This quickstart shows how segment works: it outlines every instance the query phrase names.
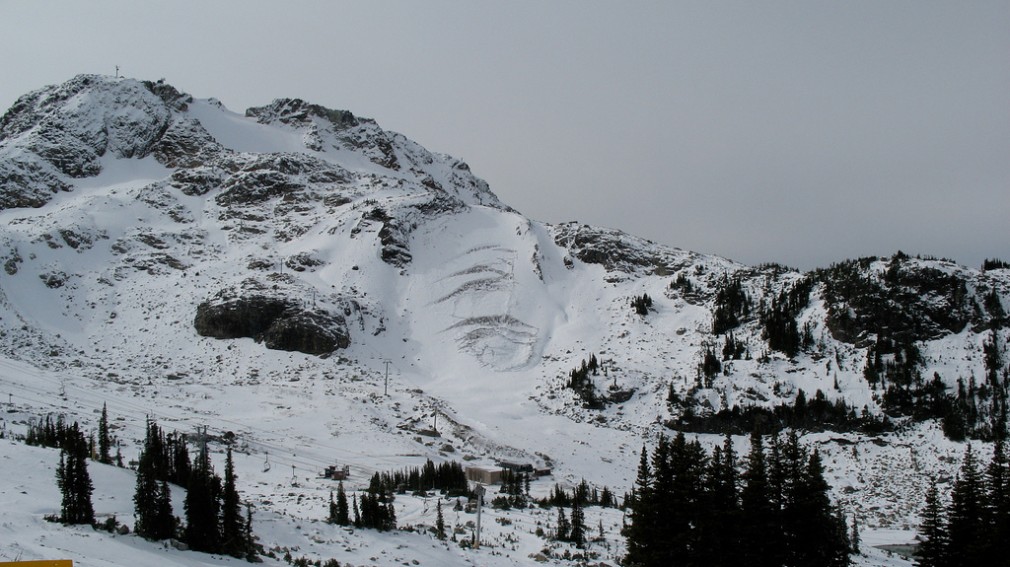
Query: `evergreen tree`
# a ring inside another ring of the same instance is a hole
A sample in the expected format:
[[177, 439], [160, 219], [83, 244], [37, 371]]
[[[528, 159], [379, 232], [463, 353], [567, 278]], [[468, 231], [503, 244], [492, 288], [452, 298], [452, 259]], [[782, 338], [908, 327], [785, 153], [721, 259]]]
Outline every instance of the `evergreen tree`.
[[795, 505], [794, 509], [801, 520], [790, 527], [794, 530], [793, 545], [790, 550], [794, 565], [809, 565], [838, 566], [848, 565], [849, 542], [844, 520], [834, 513], [828, 495], [829, 486], [823, 477], [823, 468], [818, 451], [816, 449], [809, 458], [805, 475], [797, 484], [793, 498]]
[[709, 463], [705, 491], [706, 497], [702, 507], [703, 514], [700, 521], [699, 530], [702, 538], [701, 549], [711, 567], [724, 567], [740, 565], [742, 560], [740, 556], [740, 514], [737, 465], [731, 437], [727, 435], [723, 447], [716, 447]]
[[260, 558], [258, 557], [260, 548], [256, 543], [256, 539], [252, 531], [252, 510], [251, 505], [247, 504], [246, 507], [247, 511], [244, 526], [244, 535], [243, 539], [247, 546], [245, 555], [245, 559], [250, 562], [261, 562]]
[[220, 478], [214, 474], [207, 449], [204, 444], [198, 455], [191, 472], [185, 502], [186, 523], [185, 536], [186, 543], [194, 550], [213, 553], [220, 551], [221, 535], [220, 517], [221, 495]]
[[357, 498], [357, 494], [354, 494], [352, 498], [353, 500], [353, 509], [354, 519], [353, 523], [354, 527], [359, 528], [363, 527], [359, 508]]
[[775, 524], [768, 520], [776, 516], [772, 506], [772, 490], [769, 482], [762, 437], [756, 430], [751, 437], [751, 447], [746, 469], [742, 475], [743, 486], [741, 490], [741, 526], [742, 550], [744, 558], [743, 564], [755, 567], [775, 567], [775, 551], [772, 547], [774, 540]]
[[148, 419], [145, 442], [138, 459], [135, 493], [133, 498], [135, 507], [135, 533], [147, 539], [157, 541], [175, 537], [175, 520], [172, 509], [170, 489], [165, 481], [166, 471], [157, 468], [166, 466], [164, 457], [160, 431], [155, 424]]
[[653, 476], [649, 461], [647, 449], [643, 447], [641, 453], [636, 479], [631, 496], [627, 500], [628, 510], [628, 521], [623, 531], [627, 541], [626, 563], [630, 565], [653, 565], [654, 548], [659, 536], [656, 525], [657, 510], [653, 496]]
[[584, 546], [586, 539], [586, 531], [584, 511], [583, 511], [581, 499], [576, 496], [573, 501], [571, 516], [570, 530], [568, 540], [580, 548]]
[[171, 493], [170, 487], [167, 481], [163, 480], [160, 483], [160, 488], [157, 496], [155, 517], [154, 520], [157, 527], [151, 539], [160, 540], [169, 539], [176, 536], [176, 519], [173, 512]]
[[823, 527], [814, 528], [810, 523], [821, 510], [821, 505], [826, 503], [827, 495], [823, 494], [823, 502], [817, 487], [807, 485], [807, 472], [805, 468], [805, 450], [800, 446], [797, 433], [793, 430], [787, 434], [784, 441], [780, 441], [778, 436], [773, 437], [770, 464], [770, 475], [774, 492], [773, 499], [778, 501], [772, 505], [776, 510], [776, 523], [782, 528], [775, 533], [782, 545], [777, 547], [780, 561], [802, 564], [810, 560], [808, 548], [813, 545], [822, 546], [824, 542], [811, 542], [811, 535], [815, 533], [820, 537], [825, 537]]
[[940, 502], [938, 489], [934, 479], [927, 492], [925, 504], [922, 514], [922, 523], [920, 527], [920, 543], [915, 551], [919, 567], [944, 567], [948, 565], [947, 552], [949, 545], [947, 526], [943, 508]]
[[683, 433], [679, 431], [668, 449], [669, 468], [672, 472], [671, 488], [667, 496], [658, 495], [657, 498], [663, 508], [661, 524], [673, 530], [666, 546], [665, 555], [668, 564], [680, 557], [685, 558], [687, 563], [701, 563], [705, 559], [700, 556], [702, 545], [700, 527], [702, 523], [705, 494], [704, 478], [707, 464], [707, 457], [704, 450], [698, 441], [687, 442]]
[[88, 442], [76, 422], [66, 432], [61, 450], [60, 461], [57, 471], [57, 483], [62, 494], [60, 521], [65, 524], [93, 524], [95, 520], [92, 502], [93, 485], [87, 469]]
[[188, 486], [191, 465], [187, 443], [187, 436], [184, 434], [174, 434], [169, 435], [164, 444], [165, 459], [169, 466], [167, 473], [167, 480], [183, 487]]
[[333, 492], [331, 489], [329, 496], [328, 512], [327, 519], [327, 523], [332, 524], [337, 524], [337, 506], [334, 500]]
[[392, 503], [392, 495], [387, 492], [380, 476], [377, 472], [372, 478], [367, 492], [360, 497], [360, 517], [361, 527], [375, 529], [381, 531], [388, 531], [396, 528], [395, 510]]
[[223, 553], [239, 558], [243, 557], [248, 547], [248, 543], [244, 539], [245, 532], [242, 518], [240, 497], [237, 491], [232, 450], [228, 447], [226, 453], [226, 458], [221, 505], [221, 548]]
[[337, 501], [336, 508], [335, 524], [342, 526], [346, 526], [350, 524], [349, 510], [346, 495], [342, 481], [338, 483]]
[[98, 438], [98, 444], [99, 462], [106, 464], [112, 464], [111, 449], [111, 439], [109, 431], [107, 404], [103, 403], [102, 411], [99, 423]]
[[993, 456], [986, 472], [986, 479], [990, 516], [990, 525], [984, 559], [987, 565], [1010, 566], [1010, 554], [1005, 553], [1002, 546], [1010, 539], [1010, 469], [1006, 453], [1004, 440], [1000, 437], [994, 445]]
[[442, 512], [441, 499], [438, 500], [436, 511], [437, 509], [436, 526], [436, 537], [440, 540], [446, 540], [446, 535], [445, 524], [443, 514]]
[[951, 564], [957, 567], [969, 567], [981, 564], [981, 555], [984, 544], [984, 535], [988, 526], [986, 510], [986, 496], [981, 475], [970, 443], [966, 450], [962, 465], [952, 491], [949, 518], [949, 548], [953, 551], [950, 555]]
[[556, 534], [555, 536], [558, 541], [568, 541], [570, 536], [571, 529], [571, 525], [565, 513], [563, 508], [559, 506], [558, 510]]
[[137, 468], [135, 492], [133, 498], [135, 509], [135, 521], [134, 530], [139, 536], [152, 540], [164, 539], [159, 536], [160, 528], [157, 519], [160, 490], [154, 463], [154, 459], [149, 450], [145, 448], [139, 455]]

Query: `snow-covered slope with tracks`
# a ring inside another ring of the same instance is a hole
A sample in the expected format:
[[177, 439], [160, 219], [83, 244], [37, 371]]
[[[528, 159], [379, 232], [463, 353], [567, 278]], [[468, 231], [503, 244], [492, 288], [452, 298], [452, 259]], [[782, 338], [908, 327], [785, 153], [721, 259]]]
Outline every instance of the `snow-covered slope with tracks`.
[[[62, 412], [93, 427], [102, 401], [117, 416], [126, 455], [134, 455], [148, 414], [170, 428], [236, 432], [246, 451], [240, 459], [243, 494], [257, 506], [257, 530], [267, 546], [300, 546], [310, 555], [360, 563], [524, 563], [549, 543], [532, 534], [539, 519], [533, 512], [512, 515], [520, 530], [495, 524], [495, 537], [520, 539], [474, 556], [432, 544], [428, 536], [317, 533], [329, 485], [314, 478], [329, 463], [349, 464], [357, 488], [374, 472], [453, 458], [490, 466], [497, 460], [523, 461], [552, 469], [555, 481], [569, 485], [583, 478], [621, 493], [631, 488], [640, 449], [681, 415], [668, 401], [671, 390], [703, 411], [792, 403], [800, 390], [812, 399], [817, 391], [879, 415], [881, 398], [864, 377], [868, 342], [836, 339], [823, 283], [817, 283], [797, 317], [813, 342], [794, 358], [769, 348], [756, 311], [808, 276], [776, 266], [754, 268], [575, 223], [551, 226], [530, 219], [504, 205], [463, 161], [433, 153], [367, 119], [289, 98], [238, 115], [212, 99], [195, 99], [166, 84], [90, 76], [23, 96], [0, 123], [0, 383], [11, 393], [7, 428], [19, 432], [32, 416]], [[907, 540], [928, 478], [951, 475], [962, 446], [943, 440], [933, 423], [874, 440], [855, 434], [812, 433], [806, 441], [821, 444], [838, 501], [863, 516], [869, 539]], [[102, 544], [80, 547], [46, 543], [67, 536], [38, 519], [55, 505], [51, 493], [34, 508], [15, 496], [18, 515], [4, 524], [22, 543], [0, 547], [0, 557], [40, 558], [53, 549], [79, 553], [80, 565], [135, 564], [152, 551], [138, 540], [123, 544], [139, 554], [98, 560]], [[958, 378], [983, 375], [982, 343], [989, 337], [984, 309], [976, 322], [922, 341], [924, 375], [938, 372], [951, 388]], [[732, 331], [748, 352], [699, 385], [705, 350], [722, 348], [725, 335], [711, 333], [716, 295], [731, 280], [739, 280], [755, 310]], [[1006, 307], [1010, 283], [1008, 270], [975, 271], [943, 261], [903, 259], [907, 271], [936, 270], [964, 281], [971, 302], [992, 291]], [[5, 460], [33, 492], [51, 484], [53, 454], [5, 445]], [[609, 402], [590, 410], [567, 384], [569, 373], [592, 355], [600, 358], [604, 371], [589, 378]], [[606, 532], [598, 556], [612, 563], [621, 552], [619, 513], [604, 510], [597, 519]], [[103, 508], [128, 523], [130, 486], [98, 484], [118, 501]], [[404, 498], [401, 523], [432, 524], [430, 505]], [[630, 300], [646, 293], [653, 301], [646, 315], [635, 313]], [[363, 550], [381, 543], [399, 550], [376, 560]], [[867, 272], [883, 278], [890, 264], [885, 258], [868, 263]], [[4, 494], [18, 494], [22, 485], [5, 480]], [[197, 562], [175, 553], [179, 565]]]

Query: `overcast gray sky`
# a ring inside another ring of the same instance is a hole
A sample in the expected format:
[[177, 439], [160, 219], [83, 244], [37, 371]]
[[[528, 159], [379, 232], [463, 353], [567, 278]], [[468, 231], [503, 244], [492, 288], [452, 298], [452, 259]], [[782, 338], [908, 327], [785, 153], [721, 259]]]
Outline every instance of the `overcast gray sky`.
[[162, 79], [197, 97], [216, 97], [235, 112], [281, 97], [296, 97], [375, 118], [384, 128], [402, 133], [431, 149], [465, 159], [504, 201], [534, 219], [552, 222], [573, 220], [620, 229], [666, 244], [755, 264], [772, 261], [806, 269], [857, 256], [888, 255], [897, 250], [948, 257], [976, 268], [985, 257], [1010, 258], [1010, 1], [710, 1], [684, 2], [439, 1], [281, 2], [178, 0], [172, 2], [0, 0], [0, 105], [6, 110], [20, 94], [85, 73], [122, 74], [142, 79]]

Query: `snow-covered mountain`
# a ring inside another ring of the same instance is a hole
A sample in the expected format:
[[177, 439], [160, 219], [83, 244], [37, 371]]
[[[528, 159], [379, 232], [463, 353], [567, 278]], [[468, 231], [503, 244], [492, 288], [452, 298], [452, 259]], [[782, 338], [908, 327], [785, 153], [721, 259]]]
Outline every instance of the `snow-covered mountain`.
[[[505, 459], [553, 469], [555, 482], [589, 481], [622, 493], [630, 488], [641, 447], [672, 426], [734, 408], [771, 408], [821, 396], [872, 417], [892, 413], [901, 430], [875, 438], [820, 423], [806, 441], [822, 445], [838, 502], [861, 515], [880, 540], [910, 537], [927, 478], [952, 474], [962, 446], [943, 438], [937, 420], [914, 424], [886, 387], [920, 385], [935, 376], [951, 393], [995, 375], [1005, 391], [1008, 358], [985, 353], [1007, 350], [1010, 271], [998, 262], [983, 272], [940, 259], [893, 257], [852, 260], [809, 275], [778, 266], [751, 267], [576, 223], [553, 225], [537, 222], [503, 204], [463, 161], [428, 150], [371, 120], [290, 98], [236, 114], [214, 99], [196, 99], [165, 83], [84, 75], [22, 96], [0, 121], [0, 381], [11, 392], [7, 428], [17, 431], [33, 416], [60, 411], [94, 426], [95, 412], [106, 401], [130, 453], [143, 435], [144, 416], [153, 415], [170, 428], [236, 433], [246, 450], [239, 463], [246, 495], [274, 527], [261, 530], [269, 545], [300, 545], [310, 554], [388, 565], [421, 556], [440, 563], [475, 559], [459, 551], [398, 552], [387, 558], [361, 558], [375, 536], [281, 528], [320, 518], [328, 483], [314, 478], [324, 465], [348, 463], [358, 484], [374, 472], [453, 458], [487, 465]], [[519, 516], [525, 535], [505, 553], [479, 555], [479, 564], [521, 564], [547, 544], [532, 535], [535, 516]], [[0, 547], [0, 556], [42, 557], [56, 531], [34, 532], [40, 518], [14, 520], [23, 547]], [[54, 458], [10, 446], [20, 474], [50, 477]], [[611, 563], [620, 553], [620, 515], [604, 511], [599, 518]], [[428, 506], [407, 502], [400, 523], [432, 524]], [[107, 508], [127, 519], [130, 484]], [[572, 376], [592, 355], [601, 365], [574, 385]], [[398, 535], [393, 544], [413, 547], [408, 535]]]

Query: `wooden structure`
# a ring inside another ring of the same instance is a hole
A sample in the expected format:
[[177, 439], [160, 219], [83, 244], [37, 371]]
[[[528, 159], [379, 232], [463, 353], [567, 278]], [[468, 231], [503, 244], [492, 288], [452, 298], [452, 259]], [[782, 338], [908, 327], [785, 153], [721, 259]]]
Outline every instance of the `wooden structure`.
[[502, 482], [503, 474], [503, 469], [497, 468], [490, 468], [475, 466], [470, 466], [465, 469], [466, 477], [468, 481], [486, 484], [498, 484]]
[[342, 468], [337, 465], [327, 466], [324, 470], [321, 477], [337, 481], [346, 480], [349, 476], [349, 466], [345, 464]]

